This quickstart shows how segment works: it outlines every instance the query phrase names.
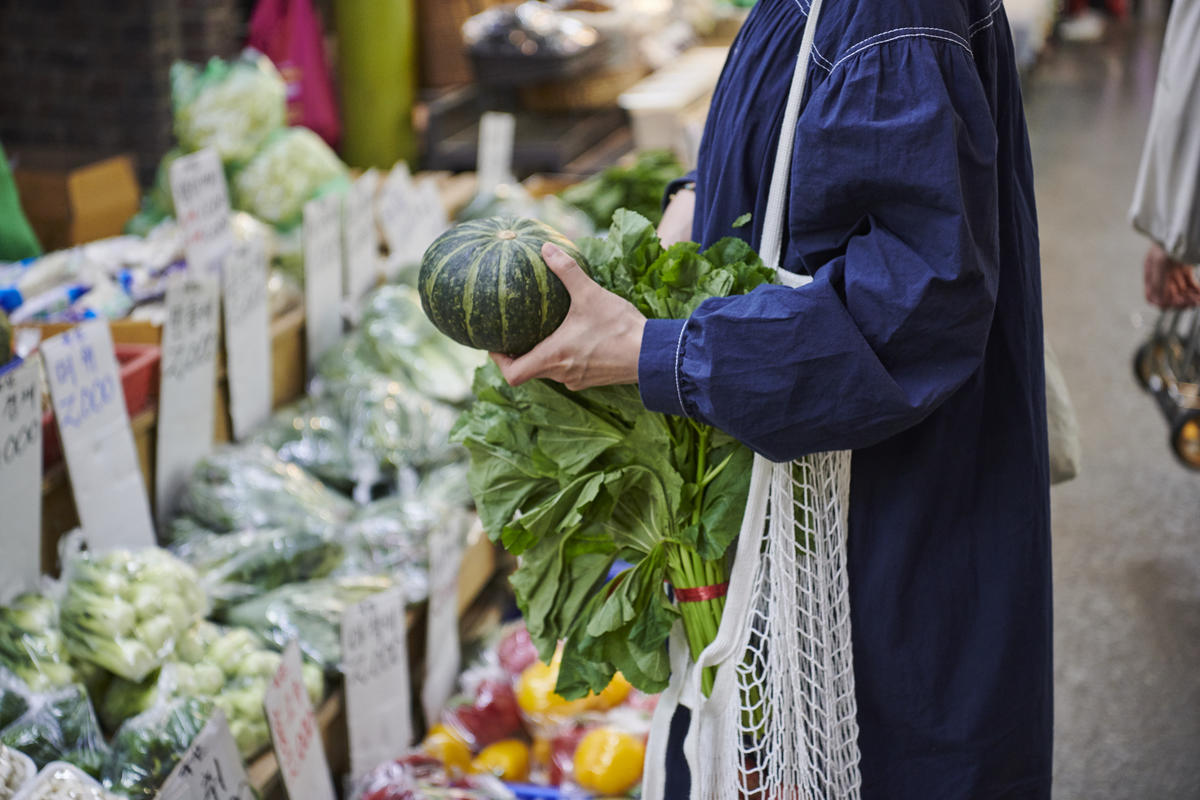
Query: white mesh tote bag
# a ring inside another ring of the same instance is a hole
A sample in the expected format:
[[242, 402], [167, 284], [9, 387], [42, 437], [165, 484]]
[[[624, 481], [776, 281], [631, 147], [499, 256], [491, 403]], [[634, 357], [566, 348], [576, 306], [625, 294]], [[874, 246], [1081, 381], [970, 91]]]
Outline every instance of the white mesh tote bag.
[[[857, 800], [861, 791], [846, 559], [846, 543], [851, 454], [841, 452], [815, 454], [793, 462], [775, 463], [756, 455], [725, 606], [717, 637], [692, 664], [680, 623], [671, 636], [672, 681], [657, 706], [648, 745], [642, 795], [647, 800], [665, 798], [665, 756], [671, 718], [680, 703], [693, 711], [684, 750], [691, 773], [692, 800]], [[813, 0], [790, 90], [771, 182], [760, 254], [768, 265], [778, 269], [794, 137], [821, 0]], [[701, 692], [701, 673], [709, 665], [719, 668], [710, 697]], [[781, 283], [798, 286], [798, 276], [779, 270]]]

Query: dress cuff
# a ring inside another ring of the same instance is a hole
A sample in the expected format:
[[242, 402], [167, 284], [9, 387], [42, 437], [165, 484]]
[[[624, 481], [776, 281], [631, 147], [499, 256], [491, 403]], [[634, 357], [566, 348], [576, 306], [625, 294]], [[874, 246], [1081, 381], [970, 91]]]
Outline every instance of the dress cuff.
[[687, 320], [665, 319], [651, 319], [646, 322], [643, 335], [638, 367], [640, 392], [643, 403], [648, 410], [680, 416], [687, 416], [683, 401], [680, 374], [682, 355], [683, 335]]
[[693, 170], [688, 173], [670, 182], [667, 187], [663, 195], [662, 202], [662, 209], [664, 210], [674, 195], [691, 184], [692, 187], [696, 183], [697, 171]]

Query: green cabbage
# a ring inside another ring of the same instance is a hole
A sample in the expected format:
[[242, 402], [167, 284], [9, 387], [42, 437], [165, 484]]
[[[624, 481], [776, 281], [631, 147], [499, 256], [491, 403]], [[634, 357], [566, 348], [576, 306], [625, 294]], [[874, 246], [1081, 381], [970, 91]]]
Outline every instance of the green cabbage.
[[248, 162], [270, 135], [286, 124], [286, 84], [266, 56], [254, 56], [228, 62], [214, 56], [203, 69], [195, 65], [180, 62], [173, 65], [170, 75], [175, 134], [185, 151], [192, 151], [211, 146], [226, 165]]
[[278, 227], [287, 228], [301, 222], [305, 202], [328, 192], [347, 189], [349, 185], [348, 170], [324, 141], [310, 130], [299, 126], [276, 131], [247, 164], [234, 174], [231, 185], [233, 206]]

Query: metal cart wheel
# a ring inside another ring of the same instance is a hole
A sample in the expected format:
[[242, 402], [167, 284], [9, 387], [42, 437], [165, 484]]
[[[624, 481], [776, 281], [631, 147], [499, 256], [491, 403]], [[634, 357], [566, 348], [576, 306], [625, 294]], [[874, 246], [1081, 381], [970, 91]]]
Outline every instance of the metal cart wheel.
[[1153, 373], [1154, 363], [1160, 344], [1155, 338], [1142, 344], [1134, 354], [1133, 363], [1133, 373], [1136, 381], [1141, 388], [1148, 391], [1150, 387], [1150, 379]]
[[1189, 411], [1179, 416], [1172, 425], [1170, 436], [1170, 443], [1173, 451], [1180, 462], [1190, 469], [1200, 471], [1200, 411]]

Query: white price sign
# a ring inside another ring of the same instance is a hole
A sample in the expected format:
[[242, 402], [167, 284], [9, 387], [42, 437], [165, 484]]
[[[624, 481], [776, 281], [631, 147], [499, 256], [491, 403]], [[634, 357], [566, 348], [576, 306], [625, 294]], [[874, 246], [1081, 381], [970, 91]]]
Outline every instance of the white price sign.
[[40, 571], [42, 452], [42, 412], [40, 376], [36, 358], [11, 365], [0, 373], [0, 504], [5, 520], [0, 531], [0, 594], [0, 602], [6, 602], [15, 594], [35, 588]]
[[460, 667], [460, 646], [458, 632], [458, 581], [463, 553], [462, 525], [457, 520], [451, 519], [433, 531], [429, 545], [429, 593], [426, 644], [425, 678], [421, 698], [426, 720], [438, 719], [446, 702], [453, 694]]
[[400, 756], [410, 745], [413, 737], [407, 647], [406, 605], [403, 590], [396, 588], [373, 596], [347, 609], [342, 619], [341, 634], [352, 776], [357, 778], [380, 763]]
[[406, 164], [401, 161], [396, 164], [384, 180], [379, 195], [379, 212], [380, 222], [391, 256], [389, 262], [394, 268], [412, 263], [413, 248], [410, 241], [415, 227], [417, 208], [416, 190]]
[[480, 118], [477, 162], [478, 194], [492, 193], [499, 185], [513, 181], [512, 169], [516, 119], [512, 114], [497, 112], [486, 112]]
[[265, 690], [264, 705], [274, 749], [288, 797], [292, 800], [335, 800], [334, 788], [317, 720], [302, 677], [302, 665], [299, 647], [294, 640], [288, 644], [283, 653], [281, 666]]
[[334, 346], [341, 335], [342, 257], [341, 221], [343, 196], [339, 193], [333, 193], [308, 202], [303, 210], [303, 243], [306, 313], [306, 336], [309, 365], [311, 369], [323, 353]]
[[215, 151], [207, 148], [196, 153], [179, 157], [171, 164], [169, 177], [176, 215], [185, 237], [185, 252], [188, 265], [194, 268], [194, 273], [219, 275], [233, 244], [233, 236], [229, 221], [230, 206], [225, 178], [220, 160]]
[[102, 320], [87, 321], [44, 342], [41, 349], [75, 500], [86, 541], [94, 551], [154, 546], [155, 536], [145, 486], [141, 474], [108, 325]]
[[171, 517], [179, 494], [198, 460], [204, 457], [212, 449], [215, 415], [214, 394], [218, 337], [219, 299], [216, 280], [180, 274], [170, 282], [166, 296], [167, 318], [163, 329], [156, 457], [156, 495], [159, 518], [165, 522]]
[[416, 187], [416, 199], [421, 212], [419, 219], [420, 225], [414, 243], [414, 251], [419, 249], [418, 262], [432, 242], [451, 226], [436, 181], [431, 177], [427, 176], [418, 181]]
[[230, 255], [223, 283], [224, 319], [226, 366], [230, 397], [230, 412], [235, 440], [241, 440], [268, 418], [272, 409], [273, 395], [269, 310], [268, 301], [268, 264], [264, 244], [258, 237], [249, 237], [246, 241], [237, 243]]
[[375, 285], [380, 275], [379, 241], [374, 214], [375, 195], [379, 186], [379, 173], [371, 168], [355, 181], [346, 198], [344, 232], [345, 274], [345, 296], [354, 299], [360, 298]]
[[156, 800], [255, 800], [257, 795], [250, 781], [224, 714], [220, 709], [214, 711], [206, 725], [197, 736], [159, 790]]

